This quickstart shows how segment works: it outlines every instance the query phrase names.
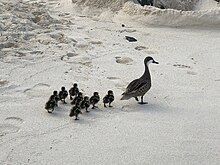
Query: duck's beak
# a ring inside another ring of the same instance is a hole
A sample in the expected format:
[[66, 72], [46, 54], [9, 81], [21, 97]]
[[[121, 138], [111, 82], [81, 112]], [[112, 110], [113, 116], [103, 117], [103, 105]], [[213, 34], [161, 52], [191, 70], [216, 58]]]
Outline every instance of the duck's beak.
[[158, 64], [159, 64], [159, 62], [153, 61], [153, 63]]

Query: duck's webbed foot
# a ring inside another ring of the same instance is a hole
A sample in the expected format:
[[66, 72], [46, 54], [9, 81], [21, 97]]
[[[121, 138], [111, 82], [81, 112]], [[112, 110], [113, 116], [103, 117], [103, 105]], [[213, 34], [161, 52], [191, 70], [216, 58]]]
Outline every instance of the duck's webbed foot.
[[97, 106], [93, 105], [92, 109], [99, 108]]
[[61, 101], [63, 104], [67, 104], [65, 100], [66, 99], [61, 99]]
[[47, 109], [48, 113], [52, 113], [54, 111], [52, 110], [48, 110]]
[[141, 101], [137, 103], [142, 104], [148, 104], [148, 102], [144, 102], [143, 100], [143, 96], [141, 96]]
[[76, 120], [80, 120], [78, 118], [78, 114], [76, 114], [75, 119]]

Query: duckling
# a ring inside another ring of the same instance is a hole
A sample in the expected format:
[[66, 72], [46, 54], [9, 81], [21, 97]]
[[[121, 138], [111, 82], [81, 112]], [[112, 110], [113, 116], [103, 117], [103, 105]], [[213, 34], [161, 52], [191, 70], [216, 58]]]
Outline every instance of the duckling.
[[93, 109], [98, 107], [94, 105], [97, 104], [99, 102], [100, 98], [100, 97], [98, 92], [94, 92], [93, 96], [90, 98], [90, 102], [93, 106], [92, 109]]
[[50, 100], [48, 100], [45, 105], [45, 109], [49, 112], [47, 113], [52, 113], [53, 112], [56, 105], [56, 103], [54, 99]]
[[49, 100], [55, 100], [55, 106], [58, 106], [59, 96], [58, 97], [58, 92], [57, 91], [53, 91], [53, 95], [50, 96]]
[[59, 98], [57, 93], [59, 93], [57, 91], [53, 91], [53, 96], [52, 94], [47, 102], [46, 101], [45, 108], [48, 112], [48, 113], [52, 113], [54, 110], [55, 106], [58, 106], [58, 102]]
[[68, 93], [64, 86], [62, 88], [61, 86], [61, 91], [59, 93], [59, 97], [61, 101], [65, 104], [67, 104], [65, 101], [65, 100], [68, 95]]
[[155, 61], [152, 57], [146, 57], [144, 61], [145, 69], [144, 74], [138, 79], [133, 80], [127, 87], [125, 92], [122, 95], [124, 96], [120, 99], [123, 100], [127, 100], [133, 97], [134, 97], [136, 101], [139, 101], [138, 98], [139, 95], [141, 98], [141, 102], [138, 103], [141, 104], [146, 104], [148, 103], [143, 101], [143, 97], [148, 91], [151, 87], [151, 78], [148, 66], [149, 66], [150, 63], [160, 64], [159, 63]]
[[77, 83], [74, 83], [72, 88], [69, 90], [70, 100], [74, 99], [71, 97], [76, 96], [77, 96], [79, 92], [78, 86]]
[[89, 97], [87, 96], [86, 95], [81, 103], [80, 108], [81, 106], [81, 110], [82, 109], [86, 108], [86, 112], [91, 112], [89, 111], [88, 110], [88, 109], [90, 105]]
[[79, 92], [77, 96], [75, 97], [71, 103], [73, 105], [79, 103], [80, 104], [83, 100], [83, 96], [82, 92]]
[[80, 104], [75, 104], [77, 105], [73, 106], [71, 110], [69, 115], [70, 117], [75, 116], [76, 117], [75, 120], [79, 120], [78, 117], [79, 114], [83, 114], [82, 113], [80, 109]]
[[107, 95], [103, 98], [104, 107], [107, 107], [106, 104], [109, 103], [109, 107], [112, 107], [111, 104], [114, 100], [114, 98], [113, 91], [111, 90], [109, 90]]

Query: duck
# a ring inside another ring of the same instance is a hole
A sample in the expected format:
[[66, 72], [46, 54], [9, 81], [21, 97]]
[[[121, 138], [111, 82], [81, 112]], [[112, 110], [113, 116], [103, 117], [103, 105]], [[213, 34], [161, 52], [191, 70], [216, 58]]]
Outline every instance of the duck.
[[63, 87], [62, 85], [61, 90], [59, 93], [59, 97], [61, 101], [65, 104], [67, 104], [65, 100], [68, 95], [68, 93], [64, 86]]
[[72, 88], [69, 90], [70, 100], [74, 99], [73, 98], [73, 96], [77, 96], [79, 92], [78, 85], [77, 83], [74, 83]]
[[[136, 79], [129, 83], [129, 85], [127, 87], [125, 92], [121, 94], [123, 95], [121, 99], [122, 100], [127, 100], [133, 97], [134, 97], [136, 101], [138, 101], [139, 104], [147, 104], [147, 102], [144, 102], [143, 99], [144, 95], [148, 92], [151, 87], [151, 76], [149, 70], [149, 64], [153, 63], [154, 64], [158, 64], [160, 63], [156, 61], [151, 57], [149, 56], [144, 59], [144, 61], [145, 69], [143, 74], [140, 78]], [[139, 102], [138, 96], [139, 97], [141, 98], [141, 101]]]
[[72, 107], [69, 115], [71, 117], [75, 116], [75, 120], [79, 120], [78, 117], [79, 114], [83, 114], [82, 113], [80, 109], [80, 104], [76, 104], [76, 105]]
[[45, 109], [49, 112], [47, 113], [52, 113], [54, 111], [55, 107], [59, 106], [58, 105], [59, 97], [58, 96], [58, 92], [57, 91], [53, 91], [53, 93], [50, 97], [48, 101], [46, 102], [45, 107]]
[[83, 93], [81, 92], [80, 91], [76, 97], [75, 97], [71, 103], [72, 105], [77, 104], [81, 104], [81, 103], [83, 100]]
[[54, 93], [50, 96], [49, 100], [54, 100], [55, 102], [55, 106], [58, 106], [59, 96], [58, 97], [58, 93], [55, 89], [55, 91], [52, 92]]
[[87, 112], [91, 112], [89, 111], [88, 110], [88, 109], [90, 105], [89, 97], [87, 96], [86, 95], [80, 105], [81, 109], [84, 109], [85, 107], [86, 111]]
[[113, 92], [112, 90], [109, 90], [107, 94], [103, 99], [104, 107], [106, 108], [107, 107], [106, 104], [109, 103], [109, 107], [112, 107], [111, 103], [114, 101], [114, 97]]
[[54, 99], [52, 100], [48, 100], [45, 105], [45, 109], [46, 109], [48, 113], [52, 113], [53, 112], [56, 105], [56, 103]]
[[90, 102], [93, 106], [92, 109], [94, 109], [98, 107], [94, 105], [96, 104], [100, 101], [100, 97], [98, 92], [94, 92], [92, 97], [90, 98]]

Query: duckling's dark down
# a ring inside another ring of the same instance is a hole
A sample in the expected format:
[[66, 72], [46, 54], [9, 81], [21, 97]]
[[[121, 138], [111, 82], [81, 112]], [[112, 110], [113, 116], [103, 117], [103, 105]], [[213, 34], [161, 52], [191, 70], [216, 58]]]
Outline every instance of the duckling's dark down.
[[93, 96], [90, 98], [90, 102], [93, 106], [92, 109], [96, 108], [98, 107], [94, 105], [96, 104], [100, 101], [100, 97], [98, 92], [94, 92]]
[[77, 104], [79, 104], [80, 105], [83, 100], [83, 96], [82, 92], [79, 92], [77, 96], [75, 97], [71, 103], [72, 105]]
[[57, 91], [53, 91], [53, 96], [52, 94], [47, 102], [46, 101], [45, 108], [48, 112], [48, 113], [52, 113], [54, 110], [55, 106], [58, 106], [58, 99], [59, 101], [58, 92]]
[[68, 95], [68, 93], [64, 86], [62, 88], [61, 86], [61, 91], [59, 93], [59, 97], [62, 102], [66, 104], [66, 101], [65, 100]]
[[72, 100], [74, 96], [77, 96], [79, 92], [78, 86], [77, 83], [74, 83], [72, 88], [69, 90], [70, 100]]
[[89, 113], [88, 109], [90, 105], [89, 97], [87, 96], [86, 95], [81, 103], [80, 107], [82, 108], [80, 109], [84, 109], [85, 108], [87, 113], [88, 111]]
[[111, 103], [114, 101], [114, 97], [113, 92], [112, 90], [109, 90], [107, 95], [103, 98], [104, 107], [107, 107], [106, 104], [109, 103], [109, 107], [112, 107]]
[[77, 105], [73, 106], [70, 112], [69, 116], [71, 117], [75, 116], [75, 120], [78, 120], [78, 115], [83, 113], [81, 112], [80, 108], [80, 105], [79, 104], [75, 104]]

